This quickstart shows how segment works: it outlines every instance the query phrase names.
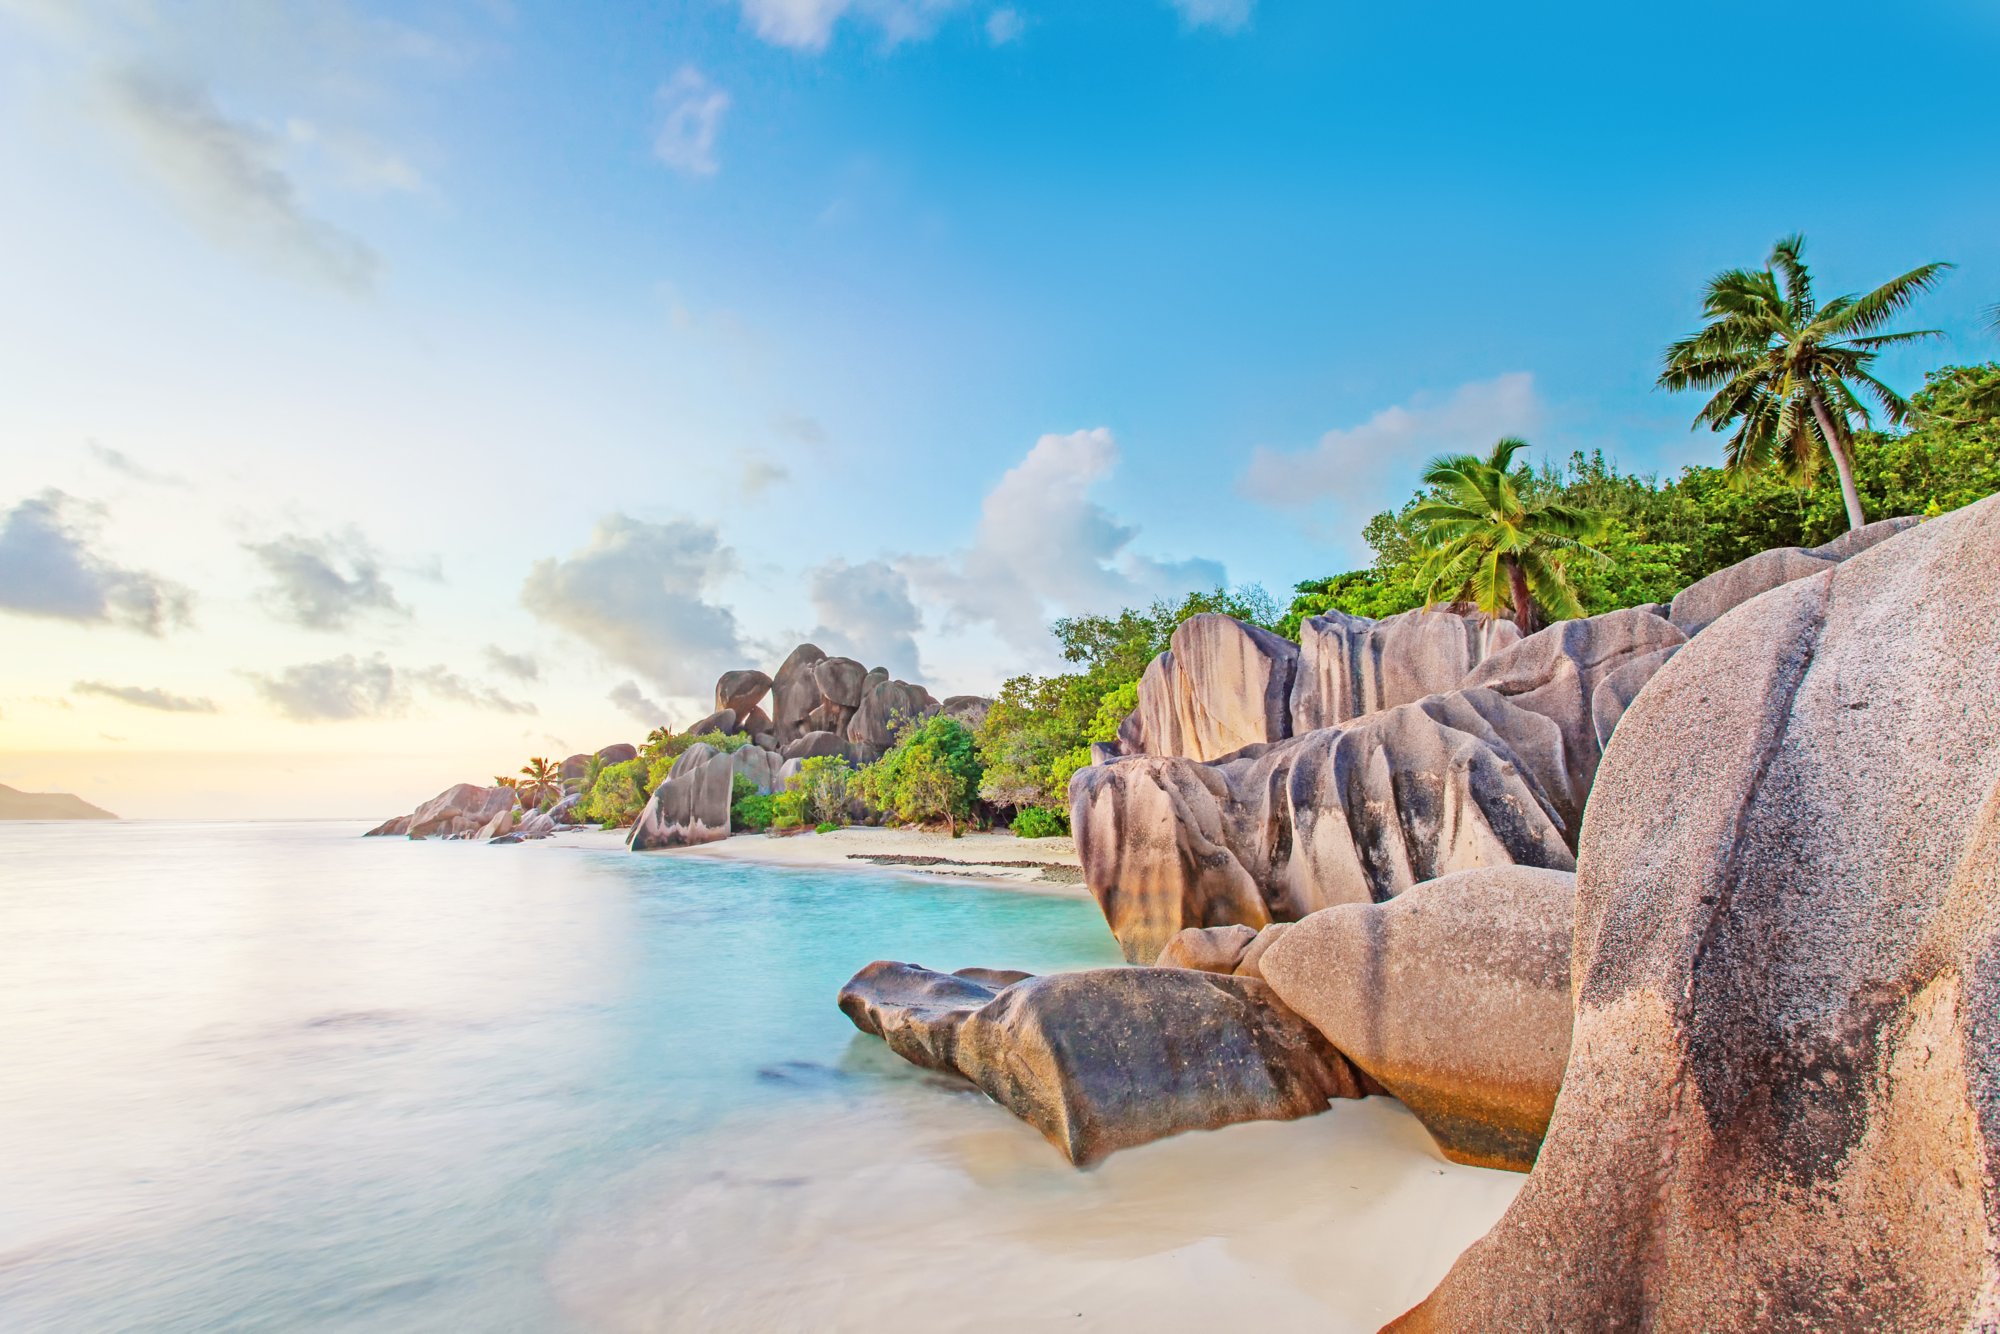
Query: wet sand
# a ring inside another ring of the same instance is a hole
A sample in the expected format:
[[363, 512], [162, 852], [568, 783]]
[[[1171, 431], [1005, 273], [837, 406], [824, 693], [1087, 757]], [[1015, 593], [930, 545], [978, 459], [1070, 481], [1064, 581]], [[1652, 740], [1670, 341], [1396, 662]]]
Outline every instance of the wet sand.
[[807, 833], [785, 836], [743, 834], [694, 848], [663, 850], [643, 855], [711, 858], [815, 869], [855, 869], [1002, 884], [1014, 887], [1080, 894], [1084, 891], [1074, 841], [1070, 837], [1024, 839], [1006, 831], [967, 833], [956, 839], [942, 832], [852, 826], [825, 834]]

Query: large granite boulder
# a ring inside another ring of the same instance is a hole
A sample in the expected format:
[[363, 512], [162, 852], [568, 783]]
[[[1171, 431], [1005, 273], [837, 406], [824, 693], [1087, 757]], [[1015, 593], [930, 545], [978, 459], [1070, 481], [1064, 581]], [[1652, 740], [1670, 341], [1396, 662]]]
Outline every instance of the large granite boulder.
[[504, 812], [511, 812], [519, 797], [515, 789], [503, 786], [486, 787], [473, 784], [457, 784], [422, 804], [409, 818], [403, 832], [412, 838], [464, 837], [477, 833]]
[[1532, 1166], [1555, 1103], [1569, 1051], [1571, 1023], [1570, 932], [1575, 900], [1573, 874], [1513, 865], [1460, 872], [1416, 886], [1383, 904], [1348, 904], [1313, 913], [1289, 928], [1257, 961], [1258, 972], [1285, 1004], [1310, 1022], [1353, 1064], [1410, 1107], [1453, 1161], [1525, 1172]]
[[1904, 516], [1880, 520], [1857, 529], [1851, 529], [1830, 541], [1809, 549], [1809, 554], [1838, 561], [1842, 561], [1869, 549], [1921, 522], [1919, 516]]
[[[1687, 636], [1671, 622], [1643, 608], [1628, 608], [1596, 616], [1558, 622], [1481, 661], [1460, 683], [1461, 690], [1486, 689], [1498, 693], [1514, 705], [1552, 720], [1561, 731], [1562, 776], [1544, 775], [1544, 787], [1561, 814], [1573, 848], [1585, 800], [1591, 788], [1601, 752], [1592, 697], [1606, 677], [1637, 662], [1663, 663], [1661, 652], [1684, 643]], [[1625, 679], [1634, 692], [1644, 682]]]
[[1583, 833], [1573, 947], [1574, 1041], [1564, 1084], [1537, 1166], [1509, 1212], [1398, 1329], [1970, 1330], [1992, 1328], [2000, 1307], [2000, 682], [2000, 496], [1925, 524], [1747, 604], [1705, 629], [1649, 682], [1612, 735]]
[[1441, 607], [1415, 610], [1376, 620], [1335, 611], [1306, 620], [1301, 627], [1299, 663], [1290, 698], [1291, 731], [1301, 734], [1455, 688], [1482, 661], [1522, 639], [1519, 627], [1511, 620]]
[[735, 710], [725, 708], [704, 717], [689, 725], [686, 735], [701, 736], [712, 734], [733, 735], [744, 730]]
[[821, 696], [821, 708], [830, 705], [850, 712], [859, 707], [868, 671], [864, 664], [850, 657], [829, 657], [816, 664], [812, 674]]
[[1604, 675], [1591, 694], [1591, 721], [1600, 752], [1605, 747], [1622, 716], [1646, 684], [1678, 649], [1677, 644], [1631, 658]]
[[586, 774], [592, 757], [591, 753], [586, 752], [572, 755], [563, 760], [559, 768], [560, 779], [566, 782], [580, 781]]
[[808, 643], [797, 646], [787, 657], [774, 676], [770, 696], [774, 735], [782, 747], [806, 731], [805, 720], [822, 703], [822, 695], [813, 669], [828, 656], [816, 646]]
[[717, 681], [714, 694], [715, 712], [730, 711], [740, 717], [747, 717], [771, 691], [772, 678], [759, 671], [745, 669], [724, 673]]
[[615, 743], [599, 750], [594, 757], [606, 766], [632, 761], [638, 756], [637, 747], [630, 743]]
[[923, 721], [938, 711], [938, 702], [921, 686], [894, 680], [885, 680], [874, 684], [866, 691], [846, 730], [846, 738], [854, 746], [879, 754], [893, 745], [899, 728], [905, 723]]
[[781, 752], [783, 760], [798, 760], [826, 756], [839, 756], [853, 761], [853, 749], [843, 737], [831, 731], [816, 731], [806, 733], [784, 747]]
[[1838, 563], [1838, 558], [1795, 547], [1772, 548], [1711, 574], [1684, 589], [1671, 602], [1670, 619], [1689, 636], [1697, 634], [1732, 609], [1769, 590], [1825, 570]]
[[1171, 937], [1155, 961], [1155, 966], [1183, 968], [1225, 974], [1235, 974], [1244, 955], [1260, 936], [1258, 931], [1246, 925], [1238, 924], [1222, 927], [1187, 927]]
[[992, 706], [992, 700], [986, 697], [965, 695], [944, 698], [938, 711], [943, 716], [958, 722], [969, 730], [976, 732], [984, 723]]
[[1351, 1067], [1313, 1028], [1278, 1004], [1260, 981], [1175, 969], [1100, 969], [1030, 978], [1008, 973], [939, 974], [905, 964], [878, 962], [863, 970], [840, 991], [839, 1006], [861, 1030], [882, 1035], [899, 1054], [920, 1065], [963, 1075], [1003, 1106], [1036, 1127], [1077, 1166], [1093, 1165], [1112, 1152], [1180, 1133], [1255, 1120], [1289, 1120], [1323, 1111], [1335, 1097], [1360, 1097], [1363, 1091]]
[[407, 834], [412, 817], [407, 815], [392, 818], [367, 831], [364, 837], [394, 836], [402, 836]]
[[1266, 746], [1217, 764], [1136, 756], [1081, 770], [1072, 778], [1068, 797], [1084, 877], [1129, 961], [1151, 964], [1174, 934], [1185, 928], [1288, 922], [1334, 904], [1375, 902], [1452, 871], [1511, 864], [1573, 869], [1564, 810], [1581, 806], [1581, 797], [1570, 791], [1565, 741], [1558, 723], [1487, 688], [1442, 694]]
[[1291, 736], [1290, 696], [1299, 658], [1299, 647], [1280, 636], [1225, 615], [1209, 613], [1191, 617], [1174, 630], [1168, 651], [1153, 659], [1139, 682], [1137, 707], [1121, 734], [1127, 753], [1212, 760], [1254, 745]]
[[749, 745], [732, 752], [722, 752], [705, 743], [696, 743], [681, 753], [651, 796], [628, 836], [627, 846], [634, 851], [697, 845], [727, 838], [731, 831], [731, 811], [736, 776], [748, 777], [761, 793], [777, 790], [782, 760], [776, 753]]

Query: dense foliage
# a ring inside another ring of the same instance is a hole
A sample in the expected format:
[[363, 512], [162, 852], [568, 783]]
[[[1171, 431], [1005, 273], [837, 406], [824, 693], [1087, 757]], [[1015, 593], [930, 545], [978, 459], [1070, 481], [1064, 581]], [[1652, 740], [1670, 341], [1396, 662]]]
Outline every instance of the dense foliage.
[[1047, 676], [1019, 675], [1004, 682], [978, 734], [978, 751], [985, 770], [979, 796], [998, 807], [1042, 808], [1067, 826], [1067, 785], [1072, 773], [1088, 765], [1091, 742], [1113, 740], [1119, 723], [1135, 707], [1137, 682], [1151, 660], [1166, 648], [1174, 629], [1194, 615], [1215, 611], [1268, 627], [1277, 620], [1277, 606], [1262, 588], [1220, 588], [1113, 614], [1063, 618], [1052, 626], [1065, 658], [1081, 670]]
[[[1672, 598], [1683, 586], [1772, 546], [1822, 544], [1848, 529], [1845, 505], [1837, 488], [1794, 486], [1772, 471], [1737, 475], [1722, 467], [1688, 466], [1671, 480], [1624, 472], [1595, 452], [1572, 454], [1565, 464], [1515, 469], [1514, 481], [1526, 494], [1552, 498], [1598, 515], [1605, 527], [1594, 544], [1609, 562], [1580, 561], [1569, 570], [1584, 615]], [[2000, 364], [1940, 368], [1910, 400], [1909, 431], [1897, 434], [1860, 432], [1853, 441], [1853, 470], [1857, 493], [1870, 516], [1939, 515], [2000, 490], [2000, 414], [1980, 400], [2000, 388]], [[1303, 619], [1332, 610], [1376, 618], [1423, 605], [1423, 552], [1412, 515], [1429, 496], [1427, 491], [1370, 521], [1363, 536], [1377, 555], [1373, 568], [1302, 583], [1278, 630], [1296, 637]]]
[[803, 760], [798, 771], [788, 782], [784, 791], [775, 796], [773, 827], [788, 829], [810, 824], [820, 830], [836, 827], [847, 819], [855, 771], [842, 756], [819, 756]]
[[759, 792], [756, 781], [740, 773], [732, 777], [731, 830], [745, 832], [763, 832], [772, 826], [775, 816], [775, 799], [772, 794]]
[[861, 769], [852, 780], [852, 790], [865, 804], [893, 823], [918, 825], [944, 823], [957, 835], [959, 825], [974, 818], [983, 772], [973, 733], [957, 721], [940, 715], [901, 727], [894, 745], [881, 759]]
[[1064, 812], [1044, 807], [1027, 807], [1019, 811], [1012, 822], [1012, 831], [1022, 838], [1041, 838], [1057, 836], [1068, 832], [1069, 822]]
[[607, 828], [616, 828], [631, 824], [643, 810], [652, 786], [648, 779], [647, 763], [642, 757], [620, 763], [600, 766], [592, 784], [578, 806], [582, 819], [595, 822]]

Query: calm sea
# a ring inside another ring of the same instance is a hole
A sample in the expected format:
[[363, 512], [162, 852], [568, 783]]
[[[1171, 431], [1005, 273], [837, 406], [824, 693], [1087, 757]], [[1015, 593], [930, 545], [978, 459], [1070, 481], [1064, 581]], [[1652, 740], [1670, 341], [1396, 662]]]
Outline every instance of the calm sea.
[[[1116, 962], [1116, 948], [1089, 900], [861, 874], [768, 868], [549, 843], [514, 848], [359, 838], [359, 823], [129, 824], [0, 824], [0, 1330], [568, 1330], [1120, 1328], [1145, 1314], [1225, 1319], [1254, 1285], [1274, 1327], [1328, 1327], [1326, 1302], [1364, 1289], [1338, 1263], [1388, 1270], [1413, 1245], [1443, 1264], [1511, 1195], [1515, 1179], [1444, 1166], [1392, 1105], [1342, 1109], [1346, 1126], [1246, 1127], [1133, 1152], [1090, 1174], [1073, 1173], [1037, 1135], [975, 1093], [892, 1059], [834, 1009], [837, 986], [872, 958], [1045, 970]], [[1415, 1237], [1376, 1236], [1415, 1199], [1440, 1216]], [[1368, 1299], [1385, 1310], [1422, 1290], [1414, 1278]], [[1326, 1244], [1353, 1232], [1329, 1278]], [[1484, 1214], [1462, 1221], [1468, 1178]]]

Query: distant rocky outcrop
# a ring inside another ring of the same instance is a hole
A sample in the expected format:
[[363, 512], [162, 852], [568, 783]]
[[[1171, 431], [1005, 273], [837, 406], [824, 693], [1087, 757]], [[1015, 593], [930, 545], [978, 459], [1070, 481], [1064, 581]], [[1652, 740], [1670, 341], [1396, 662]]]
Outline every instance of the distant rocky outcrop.
[[2000, 706], [2000, 497], [1992, 497], [1768, 591], [1709, 622], [1632, 701], [1609, 744], [1583, 830], [1573, 940], [1574, 1042], [1562, 1093], [1536, 1168], [1508, 1213], [1398, 1330], [1585, 1329], [1987, 1329], [1995, 1322], [2000, 1205]]
[[120, 818], [69, 793], [31, 793], [0, 785], [0, 820], [115, 820]]
[[518, 792], [511, 787], [456, 784], [419, 806], [412, 814], [391, 819], [366, 832], [366, 836], [406, 836], [412, 838], [489, 839], [512, 831], [512, 813], [518, 801]]
[[1351, 1067], [1307, 1024], [1275, 1001], [1261, 981], [1174, 969], [1100, 969], [1038, 977], [983, 969], [945, 975], [902, 963], [878, 962], [863, 970], [840, 991], [839, 1006], [861, 1030], [882, 1036], [901, 1057], [928, 1068], [959, 1074], [1038, 1129], [1075, 1164], [1087, 1167], [1113, 1152], [1180, 1133], [1256, 1120], [1290, 1120], [1325, 1110], [1331, 1099], [1360, 1097], [1364, 1089]]

